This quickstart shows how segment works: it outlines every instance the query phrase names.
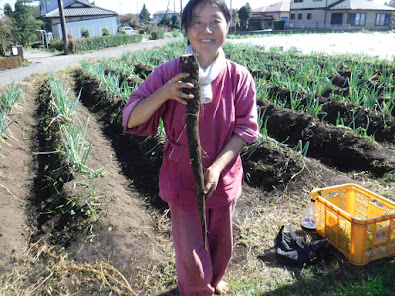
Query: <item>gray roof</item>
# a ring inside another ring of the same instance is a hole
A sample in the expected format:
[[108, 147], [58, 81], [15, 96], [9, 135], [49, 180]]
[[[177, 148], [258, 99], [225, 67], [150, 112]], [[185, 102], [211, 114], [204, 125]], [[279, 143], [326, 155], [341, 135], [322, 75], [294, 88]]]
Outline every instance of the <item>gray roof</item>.
[[[64, 17], [89, 16], [114, 16], [118, 14], [116, 12], [101, 8], [94, 5], [77, 1], [69, 5], [64, 7], [63, 11]], [[59, 9], [56, 9], [44, 15], [44, 17], [51, 18], [60, 18]]]
[[288, 0], [284, 0], [286, 1], [279, 2], [269, 5], [257, 8], [252, 10], [253, 13], [261, 13], [280, 12], [289, 12], [290, 10], [290, 1]]
[[153, 14], [155, 17], [155, 15], [166, 14], [166, 13], [169, 14], [175, 14], [177, 13], [171, 10], [166, 10], [168, 11], [158, 11]]

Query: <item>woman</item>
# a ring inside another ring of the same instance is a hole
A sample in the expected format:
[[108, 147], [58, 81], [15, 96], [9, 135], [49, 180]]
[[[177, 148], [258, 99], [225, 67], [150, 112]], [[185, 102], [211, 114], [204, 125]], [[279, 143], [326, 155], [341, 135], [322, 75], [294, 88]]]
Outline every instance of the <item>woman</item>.
[[189, 74], [181, 73], [180, 57], [160, 65], [130, 97], [124, 109], [123, 124], [126, 132], [130, 132], [140, 135], [156, 135], [160, 117], [162, 118], [167, 136], [159, 182], [161, 198], [169, 204], [172, 223], [172, 233], [176, 256], [176, 266], [180, 295], [193, 295], [202, 296], [229, 292], [229, 285], [222, 280], [231, 259], [233, 247], [232, 228], [232, 216], [237, 198], [241, 195], [243, 172], [239, 153], [246, 142], [254, 142], [259, 136], [257, 120], [255, 89], [253, 78], [245, 68], [226, 59], [221, 46], [225, 42], [230, 20], [230, 12], [223, 0], [190, 0], [183, 12], [182, 25], [189, 42], [187, 52], [197, 52], [199, 61], [203, 104], [200, 111], [199, 130], [202, 149], [205, 185], [204, 192], [208, 198], [206, 202], [206, 213], [208, 233], [207, 241], [208, 251], [204, 249], [197, 202], [194, 192], [194, 179], [190, 162], [185, 120], [185, 102], [193, 97], [182, 92], [182, 88], [193, 88], [193, 84], [182, 82]]

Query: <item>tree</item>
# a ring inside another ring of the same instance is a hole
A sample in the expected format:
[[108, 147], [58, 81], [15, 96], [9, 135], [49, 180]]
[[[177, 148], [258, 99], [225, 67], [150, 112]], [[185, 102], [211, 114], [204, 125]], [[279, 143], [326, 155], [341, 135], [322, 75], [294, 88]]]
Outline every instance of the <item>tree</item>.
[[234, 28], [235, 33], [236, 31], [236, 27], [239, 26], [240, 26], [240, 21], [238, 15], [238, 10], [236, 9], [232, 9], [232, 24]]
[[126, 26], [130, 26], [134, 28], [138, 28], [139, 26], [139, 18], [138, 14], [132, 14], [128, 13], [130, 14], [120, 15], [119, 14], [118, 18], [121, 24]]
[[173, 16], [171, 18], [171, 27], [176, 29], [180, 29], [180, 25], [179, 18], [177, 14], [173, 14]]
[[[395, 29], [395, 12], [392, 12], [391, 23], [391, 29]], [[391, 1], [389, 5], [389, 6], [394, 7], [395, 7], [395, 1]]]
[[35, 12], [35, 7], [30, 5], [34, 0], [17, 0], [15, 4], [15, 9], [12, 13], [12, 18], [14, 19], [15, 23], [13, 31], [15, 37], [15, 41], [20, 44], [24, 46], [28, 43], [38, 40], [37, 32], [43, 24], [42, 20], [38, 20], [33, 16], [34, 10]]
[[8, 3], [7, 2], [4, 6], [4, 15], [9, 16], [7, 17], [12, 17], [13, 11], [11, 5]]
[[238, 18], [239, 16], [241, 26], [246, 30], [247, 29], [249, 24], [249, 20], [252, 14], [252, 10], [248, 2], [244, 6], [239, 9], [238, 14]]
[[12, 44], [13, 43], [13, 39], [12, 32], [14, 23], [13, 19], [8, 16], [5, 13], [4, 15], [0, 17], [0, 41], [1, 45], [0, 50], [0, 56], [6, 56], [6, 52]]
[[161, 26], [169, 26], [167, 27], [171, 26], [171, 20], [170, 18], [166, 13], [159, 22], [158, 25]]
[[144, 4], [142, 9], [139, 15], [139, 19], [141, 23], [142, 22], [150, 21], [151, 17], [150, 19], [150, 14], [145, 5], [146, 4]]

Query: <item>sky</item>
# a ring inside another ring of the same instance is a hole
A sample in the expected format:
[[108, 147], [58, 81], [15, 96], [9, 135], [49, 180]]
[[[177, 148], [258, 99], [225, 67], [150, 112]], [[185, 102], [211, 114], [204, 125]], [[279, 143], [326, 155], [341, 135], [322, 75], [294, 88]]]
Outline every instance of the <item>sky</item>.
[[[131, 0], [127, 1], [117, 0], [118, 6], [120, 8], [111, 8], [111, 4], [109, 4], [110, 0], [96, 0], [95, 3], [98, 6], [112, 10], [116, 10], [117, 12], [126, 10], [135, 13], [136, 11], [140, 12], [144, 4], [145, 4], [147, 8], [151, 15], [157, 11], [166, 10], [168, 4], [170, 10], [174, 10], [175, 5], [175, 11], [179, 13], [181, 2], [183, 7], [187, 4], [188, 0], [150, 0], [146, 1], [142, 0]], [[244, 5], [248, 2], [253, 9], [281, 1], [282, 0], [251, 0], [247, 1], [243, 0], [225, 0], [229, 8], [232, 1], [232, 9], [238, 9]], [[135, 10], [137, 6], [138, 10]]]
[[[166, 10], [168, 3], [170, 10], [174, 10], [174, 6], [176, 12], [179, 12], [181, 3], [183, 7], [187, 4], [188, 0], [95, 0], [95, 5], [99, 6], [99, 7], [115, 11], [120, 14], [132, 13], [134, 14], [140, 12], [145, 3], [147, 10], [152, 14], [158, 11], [162, 11]], [[233, 9], [238, 9], [243, 6], [248, 2], [253, 9], [272, 4], [282, 0], [247, 0], [249, 1], [241, 0], [224, 0], [230, 8], [230, 2]], [[0, 8], [2, 9], [6, 3], [10, 3], [12, 8], [17, 0], [0, 0]], [[373, 2], [379, 3], [383, 4], [391, 0], [373, 0]]]

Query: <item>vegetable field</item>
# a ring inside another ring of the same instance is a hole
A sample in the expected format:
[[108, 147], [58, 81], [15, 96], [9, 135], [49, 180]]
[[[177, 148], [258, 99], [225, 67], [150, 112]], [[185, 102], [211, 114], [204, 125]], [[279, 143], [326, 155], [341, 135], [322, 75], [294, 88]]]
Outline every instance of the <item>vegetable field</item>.
[[[0, 125], [2, 136], [0, 152], [1, 219], [0, 236], [0, 295], [178, 295], [171, 236], [170, 214], [166, 205], [158, 196], [158, 180], [165, 137], [162, 126], [155, 137], [140, 137], [123, 133], [121, 124], [123, 107], [129, 96], [159, 64], [182, 55], [185, 50], [185, 39], [159, 48], [125, 54], [116, 59], [86, 60], [77, 67], [66, 71], [32, 77], [19, 85], [7, 87], [1, 93], [2, 121]], [[389, 199], [395, 200], [395, 62], [354, 55], [304, 54], [229, 42], [223, 47], [228, 58], [247, 67], [255, 78], [262, 139], [252, 145], [246, 145], [242, 152], [245, 175], [244, 191], [236, 208], [234, 219], [234, 256], [225, 279], [231, 286], [231, 295], [390, 295], [394, 292], [395, 260], [391, 256], [360, 267], [351, 265], [344, 256], [331, 246], [317, 264], [301, 268], [284, 265], [276, 260], [272, 250], [273, 240], [282, 225], [291, 225], [304, 240], [319, 239], [315, 233], [303, 231], [300, 227], [301, 216], [310, 199], [309, 192], [314, 188], [349, 183], [356, 183]], [[395, 229], [391, 229], [391, 236], [395, 236]]]

